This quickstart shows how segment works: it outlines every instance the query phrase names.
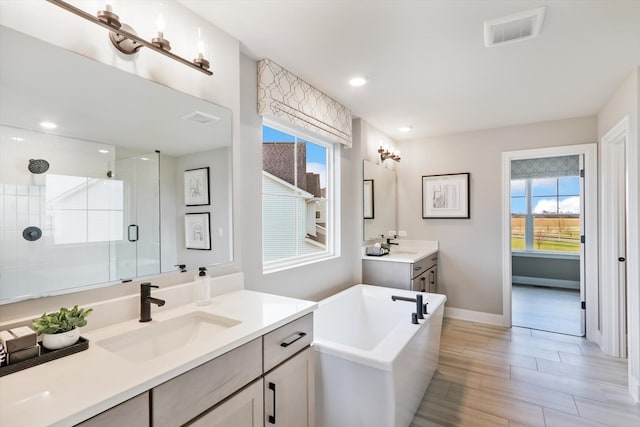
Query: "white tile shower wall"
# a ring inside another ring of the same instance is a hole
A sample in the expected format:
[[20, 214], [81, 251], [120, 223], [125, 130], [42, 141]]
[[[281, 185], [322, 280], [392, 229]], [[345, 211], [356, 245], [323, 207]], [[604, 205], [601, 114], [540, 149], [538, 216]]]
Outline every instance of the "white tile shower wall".
[[[2, 240], [0, 247], [0, 298], [9, 299], [32, 295], [49, 294], [53, 289], [109, 281], [109, 244], [97, 241], [87, 246], [80, 246], [56, 236], [56, 225], [61, 226], [66, 223], [66, 228], [74, 232], [80, 231], [86, 234], [86, 228], [78, 225], [82, 222], [72, 214], [76, 213], [47, 210], [46, 174], [74, 175], [103, 178], [109, 162], [114, 160], [114, 154], [96, 155], [98, 149], [109, 147], [103, 144], [89, 144], [83, 141], [0, 125], [0, 236]], [[51, 164], [48, 173], [36, 175], [29, 172], [27, 166], [31, 158], [46, 159]], [[37, 242], [29, 242], [22, 237], [22, 231], [29, 226], [38, 226], [44, 234]], [[77, 267], [71, 270], [65, 267], [71, 258]], [[24, 284], [16, 290], [15, 283]]]

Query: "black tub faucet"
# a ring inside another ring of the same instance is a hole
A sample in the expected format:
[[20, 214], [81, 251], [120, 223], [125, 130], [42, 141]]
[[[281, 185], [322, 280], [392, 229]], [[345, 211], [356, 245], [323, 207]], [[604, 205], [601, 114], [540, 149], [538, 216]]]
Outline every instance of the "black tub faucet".
[[152, 303], [162, 307], [165, 303], [164, 300], [152, 297], [151, 296], [151, 288], [157, 288], [159, 287], [148, 282], [140, 284], [140, 317], [139, 322], [148, 322], [152, 320], [151, 315], [151, 310], [150, 306]]
[[418, 324], [418, 319], [424, 319], [424, 313], [426, 313], [426, 304], [423, 304], [423, 295], [417, 294], [415, 300], [414, 298], [410, 298], [392, 295], [391, 297], [392, 301], [398, 301], [416, 302], [416, 312], [412, 314], [412, 324]]

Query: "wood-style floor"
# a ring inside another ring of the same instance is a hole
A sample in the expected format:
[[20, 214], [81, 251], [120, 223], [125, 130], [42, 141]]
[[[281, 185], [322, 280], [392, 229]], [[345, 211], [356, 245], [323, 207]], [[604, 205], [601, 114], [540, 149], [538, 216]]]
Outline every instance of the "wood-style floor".
[[512, 324], [516, 326], [578, 336], [582, 335], [580, 296], [580, 290], [512, 284]]
[[598, 347], [582, 338], [516, 327], [510, 329], [445, 318], [442, 333], [439, 365], [414, 419], [410, 427], [445, 426], [548, 426], [571, 427], [607, 426], [640, 427], [640, 406], [634, 403], [627, 391], [627, 359], [617, 359], [603, 354]]

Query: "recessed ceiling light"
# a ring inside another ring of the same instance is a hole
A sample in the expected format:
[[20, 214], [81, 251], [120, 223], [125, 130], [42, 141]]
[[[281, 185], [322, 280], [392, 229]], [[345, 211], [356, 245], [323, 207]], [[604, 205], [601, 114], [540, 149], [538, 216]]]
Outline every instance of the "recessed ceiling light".
[[108, 151], [110, 150], [100, 149], [97, 151], [102, 154], [106, 154], [110, 152]]
[[365, 78], [361, 77], [355, 77], [349, 80], [349, 84], [354, 87], [359, 87], [364, 85], [368, 82], [367, 81]]
[[151, 159], [147, 157], [140, 157], [140, 160], [147, 161]]
[[24, 138], [20, 137], [11, 137], [10, 139], [14, 141], [21, 142], [25, 140]]
[[57, 125], [55, 123], [47, 121], [44, 121], [40, 123], [40, 126], [46, 129], [53, 129], [57, 128]]
[[402, 126], [397, 129], [401, 132], [407, 133], [405, 132], [410, 132], [413, 128], [412, 126]]

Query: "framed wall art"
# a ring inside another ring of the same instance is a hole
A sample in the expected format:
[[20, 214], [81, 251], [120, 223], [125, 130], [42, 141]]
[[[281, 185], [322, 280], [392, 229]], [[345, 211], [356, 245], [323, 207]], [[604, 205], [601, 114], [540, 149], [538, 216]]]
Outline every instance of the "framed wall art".
[[186, 170], [184, 173], [184, 186], [185, 206], [201, 206], [210, 204], [209, 179], [209, 167], [204, 167], [202, 168]]
[[422, 219], [442, 219], [446, 218], [461, 219], [466, 219], [470, 218], [470, 173], [459, 173], [455, 174], [447, 174], [422, 176]]
[[374, 179], [364, 179], [363, 182], [363, 215], [364, 219], [374, 219]]
[[206, 212], [207, 213], [189, 213], [185, 214], [185, 245], [186, 249], [205, 250], [211, 250], [210, 219], [210, 213]]

